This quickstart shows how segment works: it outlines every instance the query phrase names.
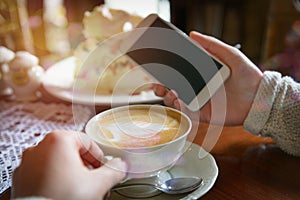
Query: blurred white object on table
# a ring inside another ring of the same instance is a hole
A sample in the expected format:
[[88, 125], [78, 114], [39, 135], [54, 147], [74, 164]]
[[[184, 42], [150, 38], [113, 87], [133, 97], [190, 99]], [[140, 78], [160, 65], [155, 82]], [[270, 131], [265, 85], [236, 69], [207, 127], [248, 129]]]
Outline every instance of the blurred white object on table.
[[3, 46], [0, 46], [0, 96], [8, 96], [12, 94], [12, 89], [8, 87], [8, 86], [4, 80], [4, 77], [7, 72], [8, 74], [8, 67], [5, 63], [9, 62], [10, 61], [14, 58], [15, 55], [14, 52], [7, 48]]
[[39, 95], [38, 90], [41, 85], [44, 73], [44, 69], [39, 65], [39, 59], [35, 56], [25, 51], [19, 51], [15, 53], [15, 57], [4, 65], [8, 65], [8, 71], [4, 77], [5, 82], [12, 88], [15, 96], [15, 100], [24, 101], [32, 101], [38, 99]]

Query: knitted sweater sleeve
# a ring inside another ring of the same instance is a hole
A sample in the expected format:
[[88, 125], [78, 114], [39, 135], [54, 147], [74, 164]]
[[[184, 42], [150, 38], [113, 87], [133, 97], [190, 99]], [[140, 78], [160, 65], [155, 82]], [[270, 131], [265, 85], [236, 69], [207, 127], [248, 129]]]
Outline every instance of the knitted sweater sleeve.
[[244, 123], [244, 128], [254, 134], [259, 135], [272, 137], [279, 147], [286, 152], [293, 155], [300, 156], [300, 84], [295, 82], [291, 77], [282, 77], [280, 73], [268, 71], [263, 73], [263, 79], [260, 84], [259, 88], [249, 113]]

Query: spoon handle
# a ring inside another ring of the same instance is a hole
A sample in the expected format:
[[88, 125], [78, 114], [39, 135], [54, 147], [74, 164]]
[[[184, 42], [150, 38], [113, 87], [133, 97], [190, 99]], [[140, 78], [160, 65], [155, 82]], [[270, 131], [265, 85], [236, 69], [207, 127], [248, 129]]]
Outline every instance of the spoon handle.
[[134, 183], [130, 184], [126, 184], [114, 186], [111, 190], [112, 191], [123, 189], [127, 188], [138, 187], [143, 186], [147, 186], [151, 187], [156, 188], [155, 185], [148, 183]]

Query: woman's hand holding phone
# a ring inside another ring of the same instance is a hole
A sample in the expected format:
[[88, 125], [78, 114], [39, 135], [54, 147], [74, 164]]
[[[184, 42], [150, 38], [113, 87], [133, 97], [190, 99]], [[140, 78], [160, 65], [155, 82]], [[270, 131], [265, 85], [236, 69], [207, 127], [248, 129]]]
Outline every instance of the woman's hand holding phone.
[[[230, 68], [231, 72], [229, 79], [225, 82], [226, 102], [227, 111], [226, 112], [225, 125], [241, 125], [247, 116], [255, 96], [262, 77], [262, 73], [255, 64], [250, 61], [241, 51], [214, 38], [209, 36], [203, 35], [197, 32], [191, 32], [189, 36], [203, 47], [203, 48]], [[201, 109], [200, 112], [192, 112], [188, 110], [183, 102], [179, 99], [175, 91], [169, 90], [161, 85], [157, 84], [155, 88], [157, 95], [164, 98], [165, 105], [180, 109], [191, 115], [200, 114], [200, 121], [208, 123], [217, 124], [221, 122], [216, 118], [211, 122], [211, 104], [212, 100], [217, 103], [219, 101], [223, 101], [218, 91], [212, 96], [211, 100], [206, 103]], [[224, 102], [220, 102], [221, 105]]]

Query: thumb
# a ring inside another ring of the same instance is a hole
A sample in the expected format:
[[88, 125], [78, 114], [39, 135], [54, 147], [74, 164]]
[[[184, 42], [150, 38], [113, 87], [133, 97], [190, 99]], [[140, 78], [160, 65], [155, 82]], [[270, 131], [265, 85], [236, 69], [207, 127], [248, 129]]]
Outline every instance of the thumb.
[[231, 66], [240, 66], [241, 63], [245, 63], [245, 61], [250, 62], [248, 63], [252, 62], [238, 49], [214, 37], [202, 34], [195, 31], [191, 31], [193, 32], [190, 32], [190, 37], [203, 47], [205, 50], [214, 56], [225, 64], [232, 69], [234, 68]]
[[113, 158], [105, 163], [104, 165], [94, 170], [96, 180], [101, 180], [106, 183], [102, 185], [101, 188], [102, 190], [106, 190], [106, 191], [110, 190], [113, 186], [120, 182], [126, 177], [127, 165], [124, 161], [119, 158]]
[[191, 31], [190, 33], [190, 37], [197, 42], [205, 49], [210, 53], [214, 55], [231, 55], [231, 53], [228, 53], [228, 50], [237, 50], [237, 49], [233, 47], [214, 37], [206, 35], [200, 33], [195, 31]]

